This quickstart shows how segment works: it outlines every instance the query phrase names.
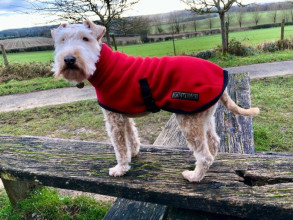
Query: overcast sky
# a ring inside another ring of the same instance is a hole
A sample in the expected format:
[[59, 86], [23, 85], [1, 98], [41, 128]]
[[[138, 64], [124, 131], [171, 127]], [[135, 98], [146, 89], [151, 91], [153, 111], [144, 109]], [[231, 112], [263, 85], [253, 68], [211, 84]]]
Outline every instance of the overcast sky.
[[[26, 14], [22, 13], [28, 6], [25, 0], [0, 0], [0, 30], [28, 27], [44, 25], [48, 25], [48, 18], [33, 14]], [[179, 0], [140, 0], [140, 2], [136, 4], [133, 8], [133, 10], [129, 11], [127, 15], [142, 15], [162, 13], [177, 10], [187, 9], [186, 5]], [[279, 0], [255, 0], [253, 1], [258, 3], [262, 2], [275, 2]], [[254, 0], [244, 0], [244, 2], [250, 1]]]

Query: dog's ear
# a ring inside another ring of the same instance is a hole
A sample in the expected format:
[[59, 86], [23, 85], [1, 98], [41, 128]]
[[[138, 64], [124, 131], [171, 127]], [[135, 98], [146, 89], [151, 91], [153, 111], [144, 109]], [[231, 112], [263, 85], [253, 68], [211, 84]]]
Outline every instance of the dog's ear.
[[61, 24], [59, 27], [51, 30], [51, 35], [54, 40], [56, 34], [61, 28], [65, 28], [67, 24]]
[[105, 27], [100, 25], [96, 25], [96, 24], [88, 20], [87, 19], [84, 23], [84, 24], [87, 28], [91, 29], [97, 38], [98, 41], [100, 41], [105, 34], [106, 33], [106, 29]]

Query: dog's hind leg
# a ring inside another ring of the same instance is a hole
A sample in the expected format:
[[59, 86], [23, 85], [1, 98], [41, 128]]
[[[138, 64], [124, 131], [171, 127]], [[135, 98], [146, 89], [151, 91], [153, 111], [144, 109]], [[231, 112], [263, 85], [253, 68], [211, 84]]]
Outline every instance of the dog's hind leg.
[[[220, 146], [220, 139], [217, 133], [216, 134], [216, 129], [215, 118], [214, 113], [217, 107], [217, 105], [215, 105], [210, 108], [210, 110], [211, 116], [207, 118], [207, 138], [209, 150], [213, 157], [215, 158], [216, 155]], [[211, 110], [215, 109], [214, 110], [214, 111]]]
[[215, 125], [214, 117], [208, 122], [207, 137], [209, 150], [214, 159], [217, 154], [220, 144], [220, 139], [216, 132]]
[[208, 144], [208, 139], [207, 134], [210, 116], [211, 112], [208, 112], [211, 110], [207, 110], [203, 112], [190, 115], [184, 115], [176, 114], [176, 118], [178, 122], [178, 124], [182, 131], [186, 139], [188, 146], [194, 153], [196, 161], [196, 166], [194, 171], [187, 170], [182, 173], [185, 179], [191, 182], [198, 182], [202, 180], [210, 166], [213, 163], [214, 157], [210, 152]]
[[131, 150], [131, 157], [135, 157], [139, 152], [140, 148], [140, 141], [138, 135], [137, 128], [136, 130], [135, 124], [132, 118], [128, 118], [126, 121], [126, 137], [128, 148], [132, 149]]
[[112, 176], [123, 176], [130, 168], [129, 164], [131, 160], [131, 149], [127, 146], [126, 129], [126, 125], [128, 120], [127, 116], [117, 113], [108, 111], [103, 109], [103, 113], [106, 121], [106, 129], [111, 140], [112, 144], [114, 147], [116, 158], [118, 164], [114, 167], [109, 169], [109, 175]]

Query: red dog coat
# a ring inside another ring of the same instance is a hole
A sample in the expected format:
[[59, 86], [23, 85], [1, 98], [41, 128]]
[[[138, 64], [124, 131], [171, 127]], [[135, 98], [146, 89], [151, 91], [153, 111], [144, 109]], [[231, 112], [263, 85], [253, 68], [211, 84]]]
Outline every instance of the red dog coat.
[[103, 43], [99, 61], [96, 64], [96, 70], [93, 75], [89, 80], [95, 88], [99, 104], [104, 108], [108, 110], [121, 113], [134, 114], [142, 113], [147, 111], [156, 112], [161, 109], [172, 112], [184, 114], [198, 112], [206, 109], [215, 104], [218, 100], [227, 86], [228, 80], [228, 73], [220, 67], [208, 61], [197, 58], [184, 56], [174, 57], [151, 58], [147, 57], [145, 58], [129, 56], [120, 52], [114, 52], [105, 44]]

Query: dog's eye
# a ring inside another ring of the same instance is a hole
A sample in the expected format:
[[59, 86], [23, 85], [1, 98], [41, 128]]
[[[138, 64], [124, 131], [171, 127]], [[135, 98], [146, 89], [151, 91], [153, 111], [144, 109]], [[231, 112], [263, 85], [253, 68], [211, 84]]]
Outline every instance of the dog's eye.
[[86, 37], [83, 37], [83, 41], [87, 41], [86, 42], [90, 40]]

